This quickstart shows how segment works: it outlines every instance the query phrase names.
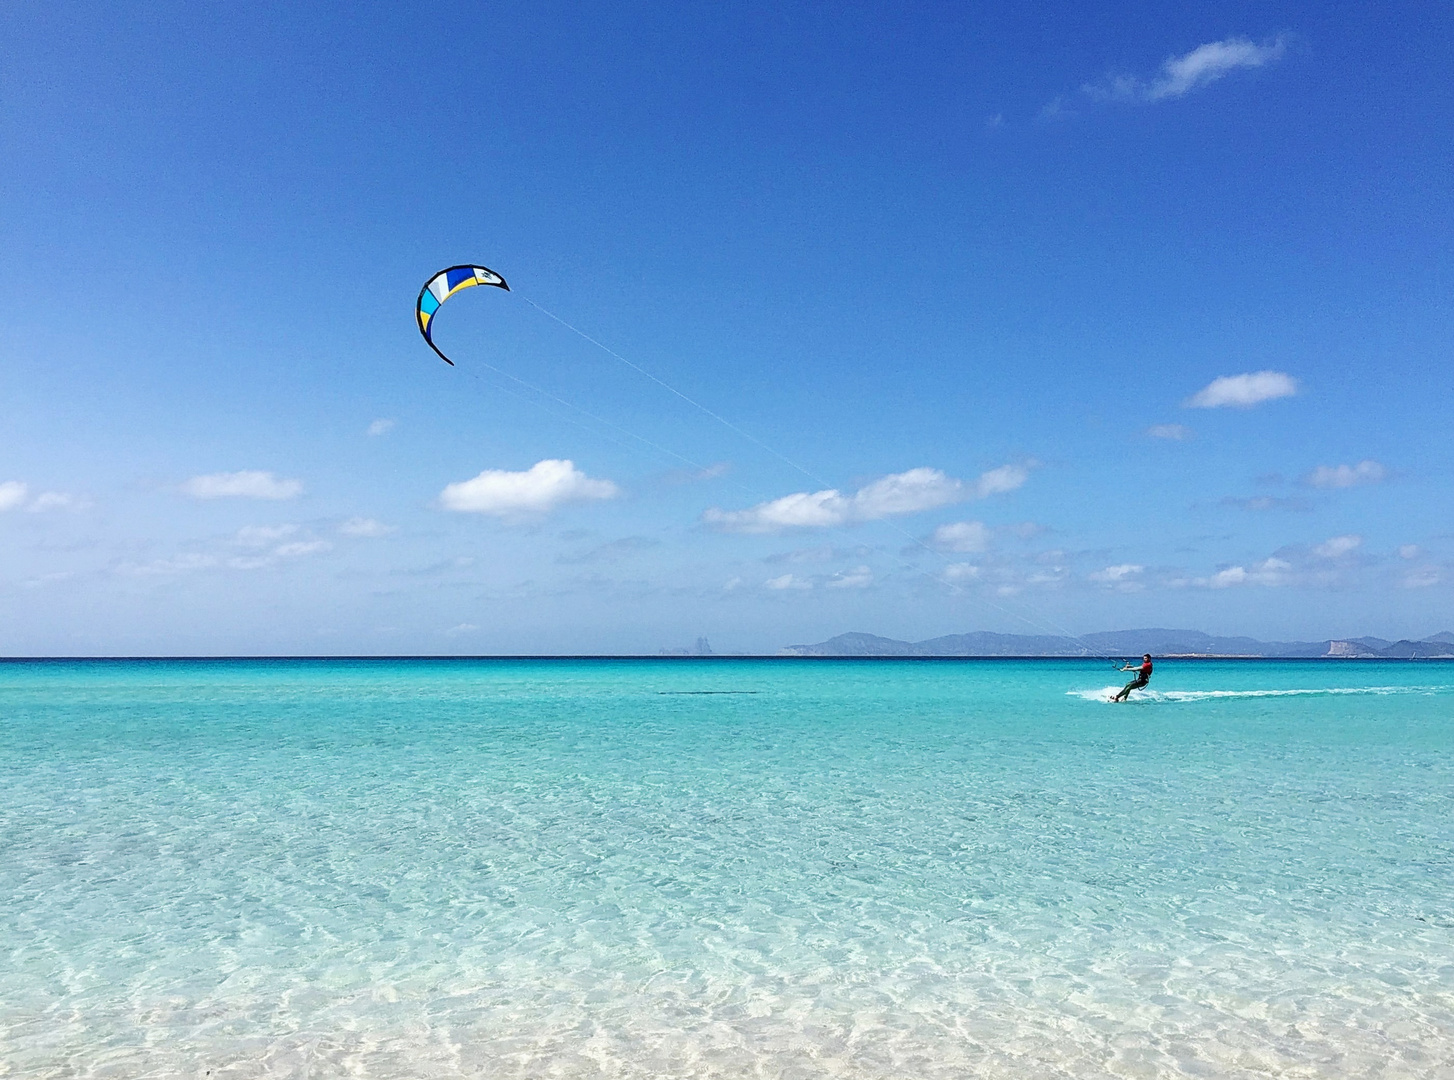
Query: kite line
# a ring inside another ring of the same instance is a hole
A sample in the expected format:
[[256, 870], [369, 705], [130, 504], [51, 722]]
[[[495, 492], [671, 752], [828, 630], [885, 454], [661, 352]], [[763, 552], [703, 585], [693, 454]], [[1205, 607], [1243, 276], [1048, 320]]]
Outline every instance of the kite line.
[[[503, 276], [485, 267], [474, 265], [457, 265], [438, 272], [425, 283], [416, 302], [417, 325], [428, 346], [450, 366], [456, 366], [433, 340], [433, 320], [443, 302], [464, 289], [484, 285], [511, 291]], [[532, 308], [654, 383], [827, 490], [833, 485], [697, 400], [533, 300], [521, 297]], [[705, 472], [704, 466], [485, 361], [472, 361], [524, 388], [634, 440], [667, 457]], [[920, 574], [958, 594], [1040, 630], [1079, 642], [1088, 655], [1099, 655], [1084, 639], [1052, 621], [1042, 622], [963, 589], [955, 583], [927, 570]], [[889, 527], [932, 556], [948, 562], [948, 556], [891, 520], [881, 519]], [[736, 480], [733, 484], [758, 499], [766, 498]], [[831, 526], [837, 531], [846, 531], [844, 524]], [[619, 440], [606, 436], [613, 444], [624, 446]], [[479, 382], [480, 377], [471, 371], [471, 376]]]

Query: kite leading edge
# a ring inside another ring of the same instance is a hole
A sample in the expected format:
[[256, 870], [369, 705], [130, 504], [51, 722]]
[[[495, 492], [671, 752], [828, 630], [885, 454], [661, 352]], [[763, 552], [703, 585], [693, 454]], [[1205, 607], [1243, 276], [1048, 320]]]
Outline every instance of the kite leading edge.
[[472, 265], [461, 265], [448, 268], [437, 273], [427, 281], [421, 290], [416, 305], [416, 314], [420, 332], [433, 351], [448, 364], [454, 366], [453, 362], [432, 341], [432, 328], [434, 317], [442, 304], [461, 290], [478, 285], [490, 285], [509, 291], [509, 286], [501, 276], [485, 267]]

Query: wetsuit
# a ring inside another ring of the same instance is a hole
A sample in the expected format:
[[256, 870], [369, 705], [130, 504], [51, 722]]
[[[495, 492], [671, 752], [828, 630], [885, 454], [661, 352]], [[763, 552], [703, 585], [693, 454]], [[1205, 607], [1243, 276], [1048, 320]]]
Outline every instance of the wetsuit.
[[1127, 699], [1131, 690], [1144, 688], [1149, 682], [1153, 668], [1152, 660], [1144, 660], [1137, 672], [1136, 677], [1121, 690], [1113, 700], [1119, 701]]

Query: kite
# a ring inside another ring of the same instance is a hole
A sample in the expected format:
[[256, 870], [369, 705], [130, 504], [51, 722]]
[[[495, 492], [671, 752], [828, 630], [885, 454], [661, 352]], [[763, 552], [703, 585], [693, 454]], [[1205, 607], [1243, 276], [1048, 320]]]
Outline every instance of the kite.
[[416, 313], [420, 332], [431, 348], [448, 364], [454, 366], [452, 361], [436, 346], [432, 339], [433, 320], [440, 306], [448, 299], [463, 289], [479, 285], [490, 285], [509, 291], [509, 286], [501, 276], [482, 266], [462, 265], [448, 268], [439, 272], [429, 279], [421, 290], [416, 305]]

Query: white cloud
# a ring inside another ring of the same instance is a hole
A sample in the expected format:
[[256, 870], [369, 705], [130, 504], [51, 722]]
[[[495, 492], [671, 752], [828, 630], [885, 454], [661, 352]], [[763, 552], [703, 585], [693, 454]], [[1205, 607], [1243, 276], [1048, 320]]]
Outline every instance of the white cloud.
[[31, 498], [28, 485], [19, 481], [7, 481], [0, 484], [0, 512], [22, 509], [33, 513], [37, 513], [60, 509], [81, 509], [87, 504], [68, 493], [48, 491]]
[[25, 508], [30, 512], [43, 512], [59, 509], [79, 509], [83, 504], [70, 494], [61, 492], [48, 491], [40, 494]]
[[865, 588], [871, 585], [875, 578], [869, 566], [861, 565], [850, 570], [838, 573], [826, 583], [829, 588]]
[[1112, 566], [1108, 566], [1101, 570], [1088, 575], [1091, 580], [1103, 583], [1112, 584], [1121, 583], [1134, 576], [1141, 574], [1144, 570], [1144, 566], [1139, 564], [1119, 564]]
[[[233, 556], [226, 561], [226, 567], [236, 570], [255, 570], [273, 566], [284, 559], [294, 559], [316, 554], [331, 550], [332, 544], [327, 541], [314, 539], [293, 541], [275, 546], [271, 550], [250, 554]], [[264, 533], [268, 530], [257, 530]]]
[[447, 485], [438, 499], [442, 507], [453, 511], [488, 514], [505, 518], [523, 518], [543, 515], [566, 503], [614, 498], [619, 494], [619, 488], [612, 481], [590, 478], [568, 459], [544, 459], [525, 471], [485, 470], [472, 479]]
[[1226, 588], [1249, 584], [1273, 587], [1285, 584], [1289, 581], [1288, 573], [1292, 568], [1290, 563], [1277, 557], [1270, 557], [1254, 565], [1251, 570], [1239, 565], [1230, 567], [1218, 572], [1207, 579], [1199, 579], [1193, 583], [1216, 589]]
[[989, 548], [991, 540], [991, 530], [980, 521], [964, 521], [939, 525], [930, 536], [930, 545], [939, 550], [963, 554], [983, 552]]
[[7, 481], [0, 484], [0, 512], [8, 511], [22, 506], [28, 497], [28, 487], [25, 483], [17, 481]]
[[143, 576], [174, 574], [210, 568], [217, 565], [218, 559], [212, 555], [196, 553], [183, 553], [169, 558], [157, 559], [145, 564], [126, 564], [121, 567], [122, 572]]
[[396, 420], [389, 418], [379, 418], [372, 421], [367, 428], [367, 435], [371, 437], [377, 437], [386, 434], [396, 426]]
[[471, 633], [480, 630], [478, 625], [466, 622], [462, 622], [444, 631], [447, 636], [454, 636]]
[[1345, 557], [1359, 548], [1362, 544], [1362, 537], [1355, 534], [1349, 534], [1333, 537], [1312, 549], [1314, 554], [1325, 559], [1337, 559]]
[[813, 588], [811, 582], [798, 578], [790, 573], [768, 580], [763, 584], [767, 589], [780, 591], [785, 590], [805, 590]]
[[41, 575], [37, 577], [24, 580], [21, 584], [23, 588], [32, 589], [42, 588], [47, 585], [72, 579], [78, 575], [73, 571], [59, 571]]
[[1303, 478], [1303, 482], [1314, 487], [1327, 488], [1344, 488], [1381, 482], [1387, 475], [1387, 469], [1381, 464], [1372, 460], [1364, 460], [1353, 466], [1342, 464], [1335, 466], [1318, 466]]
[[1255, 565], [1252, 577], [1255, 583], [1272, 586], [1285, 584], [1288, 579], [1288, 574], [1292, 567], [1289, 562], [1280, 558], [1272, 556]]
[[1248, 580], [1249, 576], [1245, 568], [1239, 565], [1227, 568], [1213, 575], [1207, 582], [1211, 588], [1224, 588], [1242, 584]]
[[1403, 576], [1400, 583], [1403, 588], [1413, 589], [1430, 587], [1440, 583], [1443, 579], [1439, 568], [1426, 566], [1412, 570]]
[[1037, 463], [1032, 461], [1025, 464], [1012, 464], [1001, 466], [983, 473], [973, 485], [973, 497], [984, 498], [994, 494], [1001, 494], [1013, 491], [1024, 485], [1029, 477], [1030, 471]]
[[343, 523], [339, 527], [339, 532], [344, 535], [356, 537], [382, 537], [395, 531], [394, 527], [389, 526], [372, 518], [362, 517], [353, 517]]
[[332, 546], [327, 540], [312, 540], [310, 541], [297, 541], [281, 545], [274, 549], [273, 555], [280, 558], [295, 558], [323, 552], [330, 550]]
[[938, 469], [923, 467], [883, 477], [860, 489], [853, 497], [850, 513], [859, 520], [875, 520], [887, 517], [914, 513], [959, 501], [963, 496], [963, 486], [961, 482], [948, 476]]
[[944, 580], [954, 583], [978, 579], [981, 573], [981, 567], [968, 563], [955, 563], [947, 566], [941, 575]]
[[251, 571], [272, 567], [285, 560], [300, 558], [332, 550], [332, 543], [317, 539], [301, 539], [278, 542], [299, 532], [299, 526], [286, 524], [275, 526], [251, 526], [242, 528], [229, 539], [215, 542], [213, 551], [186, 552], [140, 564], [125, 563], [116, 568], [122, 573], [141, 576], [171, 575], [217, 569]]
[[1180, 441], [1189, 440], [1193, 435], [1192, 430], [1184, 425], [1176, 424], [1158, 424], [1148, 428], [1145, 433], [1148, 437], [1165, 440]]
[[1246, 408], [1268, 401], [1295, 395], [1298, 391], [1298, 381], [1285, 373], [1267, 370], [1217, 378], [1184, 403], [1185, 407], [1198, 408], [1239, 407]]
[[1179, 97], [1217, 81], [1237, 70], [1258, 68], [1278, 60], [1285, 52], [1286, 39], [1280, 36], [1261, 44], [1242, 38], [1234, 37], [1204, 44], [1182, 55], [1171, 57], [1163, 62], [1159, 75], [1149, 82], [1135, 76], [1111, 74], [1102, 83], [1085, 85], [1082, 89], [1093, 97], [1112, 100], [1150, 102]]
[[247, 526], [238, 530], [234, 542], [244, 547], [263, 547], [296, 533], [298, 526], [290, 524], [274, 526]]
[[1163, 64], [1161, 77], [1148, 88], [1147, 97], [1152, 100], [1181, 96], [1218, 80], [1238, 69], [1261, 67], [1280, 58], [1285, 50], [1285, 39], [1279, 37], [1267, 43], [1259, 45], [1245, 38], [1231, 38], [1202, 45], [1181, 56], [1167, 59]]
[[236, 472], [200, 475], [187, 480], [180, 489], [186, 494], [196, 499], [211, 499], [235, 497], [269, 500], [284, 500], [293, 498], [303, 493], [303, 485], [300, 480], [280, 478], [270, 471], [245, 470]]
[[1421, 550], [1419, 546], [1414, 544], [1405, 544], [1398, 547], [1398, 554], [1401, 559], [1410, 560], [1417, 558], [1421, 554]]
[[1012, 491], [1025, 483], [1032, 463], [1024, 465], [1005, 465], [986, 472], [969, 484], [933, 468], [921, 467], [877, 479], [849, 497], [835, 489], [796, 493], [737, 512], [711, 508], [703, 514], [702, 520], [725, 531], [753, 534], [773, 533], [789, 529], [833, 527], [915, 513], [974, 498]]
[[726, 511], [710, 507], [703, 515], [703, 521], [728, 531], [747, 533], [770, 533], [793, 528], [829, 527], [844, 524], [849, 518], [851, 500], [845, 498], [836, 490], [827, 490], [815, 493], [796, 493], [741, 511]]

